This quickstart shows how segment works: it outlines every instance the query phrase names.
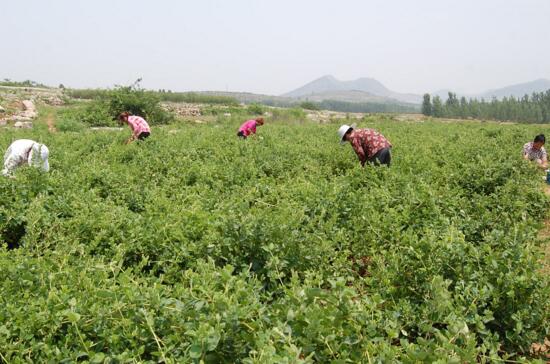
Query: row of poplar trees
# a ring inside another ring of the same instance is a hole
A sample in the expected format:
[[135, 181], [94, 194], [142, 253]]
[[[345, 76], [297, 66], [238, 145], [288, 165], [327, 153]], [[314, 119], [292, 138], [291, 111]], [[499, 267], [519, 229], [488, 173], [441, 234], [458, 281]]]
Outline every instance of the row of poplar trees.
[[444, 103], [439, 96], [430, 97], [430, 94], [424, 94], [422, 106], [422, 113], [427, 116], [468, 119], [468, 118], [492, 120], [524, 122], [529, 123], [550, 123], [550, 90], [547, 91], [538, 93], [534, 93], [530, 96], [526, 95], [521, 98], [509, 97], [505, 97], [500, 100], [494, 98], [490, 101], [480, 100], [474, 98], [466, 99], [464, 96], [458, 99], [455, 93], [449, 92], [447, 100]]

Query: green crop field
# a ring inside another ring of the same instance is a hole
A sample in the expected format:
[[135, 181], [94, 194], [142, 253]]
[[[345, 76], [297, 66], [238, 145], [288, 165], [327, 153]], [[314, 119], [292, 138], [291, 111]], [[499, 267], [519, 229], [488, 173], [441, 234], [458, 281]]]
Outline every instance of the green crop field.
[[528, 354], [532, 343], [541, 342], [549, 333], [549, 276], [541, 269], [541, 242], [537, 235], [549, 207], [540, 172], [519, 157], [522, 145], [544, 130], [541, 126], [480, 123], [408, 123], [373, 117], [358, 126], [378, 128], [394, 145], [392, 168], [361, 168], [350, 146], [339, 147], [336, 131], [340, 124], [269, 122], [258, 130], [263, 139], [237, 140], [236, 123], [170, 124], [155, 129], [147, 142], [122, 145], [130, 131], [90, 131], [49, 133], [44, 127], [28, 131], [1, 131], [0, 140], [2, 151], [16, 138], [28, 137], [47, 144], [50, 150], [51, 173], [43, 174], [31, 168], [20, 168], [15, 179], [0, 179], [0, 362], [183, 363], [418, 363], [523, 362], [537, 360]]

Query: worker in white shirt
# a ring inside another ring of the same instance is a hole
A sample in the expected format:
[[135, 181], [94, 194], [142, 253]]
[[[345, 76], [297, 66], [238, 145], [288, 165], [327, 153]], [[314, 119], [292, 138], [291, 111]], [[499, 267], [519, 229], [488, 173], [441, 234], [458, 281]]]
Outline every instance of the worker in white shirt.
[[22, 165], [27, 164], [34, 167], [40, 168], [45, 172], [49, 172], [49, 161], [48, 163], [49, 152], [48, 148], [43, 144], [27, 139], [20, 139], [13, 142], [8, 148], [4, 156], [4, 168], [2, 171], [2, 175], [6, 176], [10, 176], [16, 168]]

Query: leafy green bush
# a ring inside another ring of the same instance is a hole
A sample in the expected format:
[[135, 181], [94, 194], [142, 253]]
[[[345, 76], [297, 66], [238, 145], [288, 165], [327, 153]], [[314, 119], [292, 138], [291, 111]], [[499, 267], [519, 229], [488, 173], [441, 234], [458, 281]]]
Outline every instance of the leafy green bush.
[[234, 120], [214, 125], [185, 125], [159, 129], [146, 144], [121, 145], [116, 131], [84, 131], [77, 134], [6, 130], [0, 136], [2, 147], [17, 137], [31, 137], [50, 146], [50, 174], [23, 166], [13, 179], [0, 178], [0, 333], [2, 361], [63, 362], [188, 362], [303, 363], [326, 362], [477, 362], [528, 361], [529, 346], [549, 335], [549, 277], [540, 271], [538, 229], [550, 206], [535, 168], [518, 156], [521, 147], [539, 128], [534, 126], [475, 124], [399, 123], [371, 117], [368, 124], [382, 132], [394, 144], [392, 168], [360, 167], [352, 148], [339, 146], [335, 125], [276, 122], [259, 129], [263, 139], [251, 138], [245, 142], [234, 137]]
[[125, 111], [144, 117], [151, 124], [165, 124], [174, 120], [174, 116], [162, 108], [160, 104], [160, 98], [154, 93], [141, 89], [137, 81], [135, 85], [129, 86], [119, 86], [112, 90], [94, 90], [90, 90], [97, 98], [90, 102], [85, 106], [73, 110], [72, 118], [92, 126], [112, 126], [116, 124], [116, 119], [119, 114]]
[[62, 129], [64, 128], [64, 124], [70, 128], [81, 124], [95, 127], [102, 126], [115, 126], [116, 122], [106, 106], [103, 102], [95, 101], [96, 102], [91, 102], [84, 105], [81, 104], [64, 109], [59, 112], [59, 118], [56, 124]]
[[63, 94], [71, 98], [78, 99], [88, 100], [97, 99], [105, 96], [108, 90], [104, 89], [64, 89]]
[[259, 104], [251, 104], [247, 106], [247, 111], [249, 114], [258, 115], [263, 115], [263, 114], [265, 111], [265, 107]]
[[122, 112], [127, 111], [134, 115], [138, 115], [143, 117], [152, 124], [164, 124], [173, 120], [173, 116], [160, 107], [160, 98], [156, 95], [140, 88], [135, 85], [127, 87], [119, 87], [106, 93], [100, 100], [107, 108], [110, 115], [115, 118]]
[[65, 132], [82, 132], [86, 127], [86, 125], [82, 122], [72, 119], [65, 119], [63, 120], [58, 120], [56, 124], [56, 128], [58, 131]]

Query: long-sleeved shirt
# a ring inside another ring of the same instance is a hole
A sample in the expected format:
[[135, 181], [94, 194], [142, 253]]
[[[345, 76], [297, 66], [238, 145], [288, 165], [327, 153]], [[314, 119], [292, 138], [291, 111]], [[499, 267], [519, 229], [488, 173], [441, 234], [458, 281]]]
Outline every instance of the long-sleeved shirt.
[[366, 128], [367, 129], [354, 129], [350, 134], [348, 138], [362, 165], [364, 165], [366, 161], [372, 158], [376, 153], [385, 148], [391, 147], [390, 142], [381, 134], [375, 130]]
[[128, 123], [132, 130], [133, 131], [132, 136], [136, 138], [141, 134], [141, 133], [146, 132], [150, 133], [150, 128], [147, 122], [141, 117], [133, 115], [129, 116], [128, 117]]
[[244, 136], [248, 136], [251, 134], [255, 134], [256, 132], [256, 127], [257, 123], [256, 120], [252, 119], [253, 120], [249, 120], [242, 124], [239, 129], [240, 132], [243, 132]]
[[4, 168], [1, 173], [6, 176], [10, 175], [17, 167], [26, 163], [32, 166], [38, 167], [45, 171], [49, 171], [49, 164], [48, 160], [49, 152], [48, 148], [44, 145], [28, 139], [20, 139], [13, 142], [8, 148], [4, 156]]

